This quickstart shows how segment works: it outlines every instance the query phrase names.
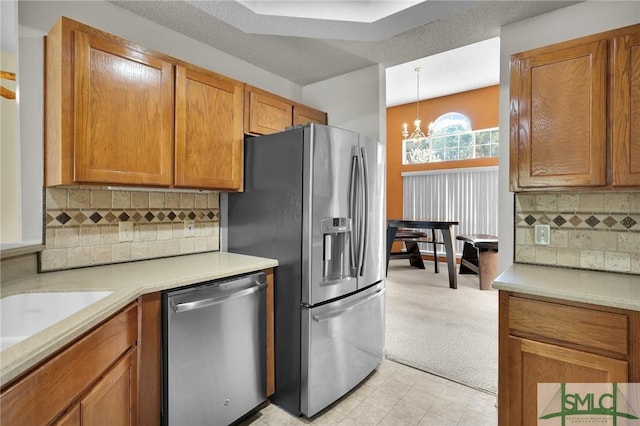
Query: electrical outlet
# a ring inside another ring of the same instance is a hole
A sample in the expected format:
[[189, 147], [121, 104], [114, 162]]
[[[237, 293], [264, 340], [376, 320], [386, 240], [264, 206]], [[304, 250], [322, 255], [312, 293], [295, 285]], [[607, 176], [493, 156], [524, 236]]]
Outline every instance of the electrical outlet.
[[119, 241], [122, 242], [133, 241], [133, 222], [122, 221], [120, 222], [119, 223]]
[[550, 225], [535, 225], [534, 231], [535, 237], [535, 245], [550, 245]]
[[195, 226], [195, 221], [193, 220], [185, 220], [184, 223], [184, 231], [185, 237], [194, 237], [196, 233]]

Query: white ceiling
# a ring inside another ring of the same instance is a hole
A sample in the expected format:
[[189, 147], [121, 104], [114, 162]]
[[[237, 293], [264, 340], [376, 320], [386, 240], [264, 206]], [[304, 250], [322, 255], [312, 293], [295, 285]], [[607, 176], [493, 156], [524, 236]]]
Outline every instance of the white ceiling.
[[417, 0], [411, 1], [389, 1], [377, 0], [371, 1], [367, 0], [351, 1], [312, 1], [308, 0], [288, 1], [271, 0], [267, 1], [253, 0], [237, 0], [256, 14], [302, 18], [358, 22], [365, 22], [370, 23], [387, 17], [421, 2]]
[[416, 101], [416, 66], [421, 66], [420, 81], [420, 98], [439, 96], [496, 84], [499, 80], [499, 33], [502, 26], [573, 4], [580, 1], [480, 0], [417, 1], [401, 0], [346, 1], [278, 0], [218, 0], [214, 1], [176, 0], [109, 0], [114, 4], [303, 86], [376, 64], [387, 66], [387, 106]]
[[[499, 84], [499, 61], [500, 39], [496, 37], [490, 39], [465, 46], [395, 66], [386, 69], [386, 100], [387, 106], [392, 106], [438, 97]], [[419, 78], [419, 97], [417, 91], [417, 78]], [[420, 69], [419, 76], [415, 70], [418, 66]]]

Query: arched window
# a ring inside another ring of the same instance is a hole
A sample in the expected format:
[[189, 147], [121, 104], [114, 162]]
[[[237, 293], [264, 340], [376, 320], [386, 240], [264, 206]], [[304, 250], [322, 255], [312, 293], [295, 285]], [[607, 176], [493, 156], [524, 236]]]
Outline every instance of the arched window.
[[411, 164], [472, 159], [498, 156], [498, 128], [483, 129], [474, 131], [471, 126], [471, 120], [463, 114], [456, 112], [447, 112], [436, 119], [430, 126], [430, 137], [413, 140], [409, 139], [403, 141], [403, 164]]
[[437, 118], [433, 123], [431, 130], [431, 135], [433, 136], [450, 134], [464, 132], [468, 132], [472, 131], [471, 122], [465, 115], [455, 112], [448, 112]]

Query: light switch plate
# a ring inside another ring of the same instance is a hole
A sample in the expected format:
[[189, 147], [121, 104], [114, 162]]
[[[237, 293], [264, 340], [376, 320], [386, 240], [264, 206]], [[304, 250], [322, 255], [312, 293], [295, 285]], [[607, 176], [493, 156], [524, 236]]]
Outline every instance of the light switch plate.
[[185, 237], [194, 237], [196, 233], [195, 228], [195, 221], [193, 220], [185, 220], [184, 223], [184, 231]]
[[535, 245], [550, 245], [550, 225], [539, 224], [541, 225], [535, 225], [534, 229], [535, 239]]

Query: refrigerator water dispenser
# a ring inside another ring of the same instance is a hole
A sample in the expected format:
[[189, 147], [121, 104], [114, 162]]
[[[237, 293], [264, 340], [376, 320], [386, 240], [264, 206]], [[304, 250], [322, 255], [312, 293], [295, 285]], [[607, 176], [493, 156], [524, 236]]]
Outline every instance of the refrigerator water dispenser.
[[350, 269], [349, 250], [351, 226], [351, 222], [349, 218], [343, 217], [338, 217], [321, 220], [321, 226], [323, 237], [323, 269], [322, 280], [341, 280], [350, 276]]

